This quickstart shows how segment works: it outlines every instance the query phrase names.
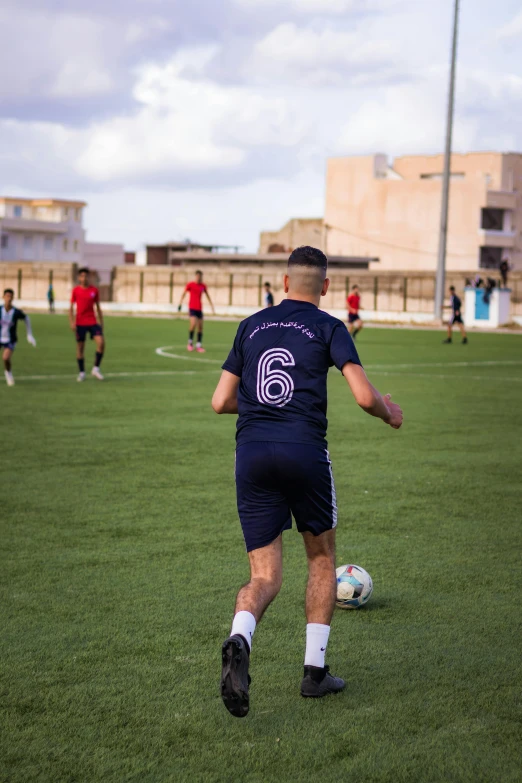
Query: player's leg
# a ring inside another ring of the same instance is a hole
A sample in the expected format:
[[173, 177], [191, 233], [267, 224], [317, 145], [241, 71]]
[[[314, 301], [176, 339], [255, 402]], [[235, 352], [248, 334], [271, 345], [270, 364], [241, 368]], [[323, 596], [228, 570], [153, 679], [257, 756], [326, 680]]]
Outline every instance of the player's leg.
[[468, 340], [467, 335], [465, 328], [465, 327], [462, 321], [460, 321], [459, 326], [463, 344], [467, 344]]
[[354, 340], [356, 336], [361, 330], [362, 330], [363, 326], [362, 320], [359, 318], [354, 322], [353, 327], [354, 327], [351, 333], [353, 338]]
[[187, 350], [192, 351], [194, 350], [193, 344], [194, 334], [197, 322], [197, 318], [191, 314], [189, 317], [189, 335], [187, 347]]
[[447, 330], [447, 338], [442, 342], [448, 344], [452, 342], [452, 332], [453, 318], [449, 318], [451, 319], [448, 321]]
[[104, 378], [100, 370], [101, 362], [103, 358], [105, 345], [103, 334], [100, 327], [99, 332], [97, 329], [93, 337], [96, 346], [95, 361], [94, 365], [91, 372], [92, 375], [99, 380], [103, 380]]
[[197, 318], [197, 337], [196, 350], [201, 353], [206, 351], [202, 348], [203, 328], [203, 318], [202, 316], [199, 318]]
[[336, 593], [335, 556], [335, 530], [337, 523], [337, 508], [335, 487], [330, 459], [326, 449], [316, 446], [284, 444], [281, 450], [281, 470], [286, 465], [285, 472], [290, 506], [299, 531], [303, 536], [308, 562], [308, 580], [306, 594], [306, 646], [304, 675], [301, 685], [301, 694], [306, 697], [319, 697], [342, 690], [345, 684], [343, 680], [332, 676], [325, 664], [325, 655], [330, 632], [330, 625], [335, 605]]
[[282, 582], [282, 534], [273, 542], [266, 546], [249, 552], [250, 570], [250, 581], [240, 589], [237, 597], [234, 617], [230, 636], [224, 643], [222, 649], [222, 667], [221, 690], [223, 702], [230, 713], [236, 717], [245, 717], [249, 710], [249, 696], [248, 691], [250, 680], [248, 672], [250, 653], [253, 635], [257, 624], [267, 608], [279, 592]]
[[13, 353], [12, 349], [8, 347], [4, 347], [2, 353], [2, 357], [4, 365], [4, 371], [7, 385], [12, 387], [15, 383], [14, 378], [12, 374], [12, 365], [11, 358]]
[[85, 344], [85, 340], [84, 336], [80, 332], [78, 328], [77, 329], [76, 356], [78, 365], [79, 373], [77, 379], [78, 382], [83, 382], [85, 379], [85, 361], [84, 356]]

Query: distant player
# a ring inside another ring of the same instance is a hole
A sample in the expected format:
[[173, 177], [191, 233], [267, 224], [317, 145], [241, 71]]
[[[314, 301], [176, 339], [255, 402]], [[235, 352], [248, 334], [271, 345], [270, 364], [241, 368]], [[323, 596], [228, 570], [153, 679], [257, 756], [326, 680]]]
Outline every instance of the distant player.
[[11, 359], [17, 343], [17, 326], [19, 321], [24, 320], [26, 329], [27, 341], [34, 347], [36, 347], [36, 341], [33, 335], [29, 317], [21, 310], [13, 305], [14, 291], [8, 287], [3, 293], [3, 300], [4, 304], [0, 307], [0, 348], [2, 352], [6, 382], [8, 386], [14, 386], [15, 382], [11, 369], [12, 364]]
[[359, 406], [397, 430], [402, 425], [402, 411], [388, 396], [384, 397], [369, 383], [345, 324], [317, 308], [329, 287], [326, 256], [319, 250], [304, 246], [291, 253], [283, 285], [287, 297], [267, 315], [261, 310], [241, 323], [211, 403], [217, 413], [239, 414], [237, 422], [236, 483], [239, 515], [250, 563], [251, 579], [238, 593], [230, 637], [223, 643], [221, 693], [226, 708], [236, 717], [244, 717], [249, 709], [249, 666], [253, 634], [264, 612], [279, 592], [282, 582], [282, 533], [291, 527], [293, 516], [304, 541], [308, 562], [308, 584], [306, 594], [306, 648], [301, 693], [303, 697], [320, 697], [343, 690], [345, 681], [331, 675], [324, 661], [336, 597], [335, 536], [338, 515], [332, 468], [326, 442], [327, 374], [332, 365], [342, 372]]
[[[89, 269], [83, 266], [78, 273], [79, 285], [74, 288], [72, 292], [69, 313], [70, 327], [76, 336], [77, 346], [77, 359], [79, 371], [77, 381], [82, 383], [85, 379], [85, 362], [84, 358], [85, 342], [87, 333], [96, 345], [95, 361], [91, 374], [98, 380], [104, 380], [100, 367], [104, 352], [105, 343], [103, 333], [103, 316], [99, 300], [99, 290], [94, 286], [89, 285]], [[73, 313], [76, 305], [76, 317]]]
[[213, 314], [215, 311], [207, 287], [203, 282], [203, 274], [199, 269], [196, 273], [196, 281], [188, 282], [183, 293], [177, 310], [180, 311], [186, 294], [189, 293], [189, 337], [187, 347], [187, 351], [193, 351], [194, 347], [193, 343], [194, 337], [194, 333], [197, 328], [197, 334], [196, 351], [203, 354], [206, 350], [202, 347], [203, 329], [203, 314], [202, 297], [204, 292], [211, 306]]
[[47, 295], [48, 302], [49, 306], [49, 310], [50, 314], [55, 312], [54, 301], [55, 303], [54, 288], [52, 283], [50, 283], [48, 288]]
[[349, 331], [353, 339], [355, 340], [357, 334], [363, 327], [363, 323], [359, 313], [360, 303], [360, 297], [358, 285], [352, 285], [352, 293], [347, 298], [348, 313]]
[[264, 285], [265, 290], [264, 299], [264, 303], [266, 308], [274, 306], [274, 299], [273, 295], [271, 291], [271, 285], [268, 281]]
[[449, 307], [451, 307], [452, 313], [449, 320], [447, 329], [448, 331], [448, 337], [442, 342], [446, 344], [452, 343], [452, 328], [454, 324], [458, 324], [460, 329], [463, 344], [467, 344], [468, 341], [461, 313], [461, 299], [456, 294], [454, 285], [449, 288], [450, 296], [450, 303]]

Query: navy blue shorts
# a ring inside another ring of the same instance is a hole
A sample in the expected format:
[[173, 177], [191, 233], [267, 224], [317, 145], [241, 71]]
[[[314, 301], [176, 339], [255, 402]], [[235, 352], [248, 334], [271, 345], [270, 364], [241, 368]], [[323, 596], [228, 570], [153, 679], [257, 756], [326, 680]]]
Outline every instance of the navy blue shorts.
[[191, 309], [189, 309], [189, 315], [196, 318], [201, 319], [199, 320], [203, 319], [203, 311], [199, 310]]
[[317, 445], [271, 442], [250, 442], [238, 446], [236, 452], [236, 478], [237, 504], [247, 552], [269, 545], [284, 531], [291, 528], [293, 515], [299, 532], [311, 532], [315, 537], [337, 526], [336, 495], [330, 459], [327, 449]]
[[450, 319], [450, 324], [455, 324], [460, 323], [458, 324], [463, 324], [463, 320], [461, 316], [462, 315], [459, 315], [453, 314]]
[[0, 349], [8, 349], [12, 351], [14, 351], [16, 346], [16, 342], [6, 342], [8, 343], [1, 342], [0, 345]]
[[360, 315], [358, 314], [349, 313], [348, 316], [348, 321], [350, 324], [360, 320]]
[[95, 336], [103, 336], [103, 330], [99, 324], [88, 326], [84, 326], [76, 325], [76, 338], [77, 342], [85, 342], [87, 334], [89, 334], [92, 340]]

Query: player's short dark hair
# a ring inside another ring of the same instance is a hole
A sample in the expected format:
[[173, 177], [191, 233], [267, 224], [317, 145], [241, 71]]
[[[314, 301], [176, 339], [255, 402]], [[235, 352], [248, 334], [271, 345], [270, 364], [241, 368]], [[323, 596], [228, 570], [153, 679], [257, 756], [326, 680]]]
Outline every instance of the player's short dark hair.
[[271, 287], [271, 286], [270, 282], [265, 282], [264, 286], [267, 287]]
[[203, 275], [203, 272], [200, 270], [196, 270], [195, 274], [197, 275], [200, 274], [198, 275]]
[[13, 295], [14, 297], [14, 290], [10, 288], [6, 288], [3, 293], [4, 295], [9, 293]]
[[352, 290], [356, 289], [357, 287], [358, 289], [358, 284], [354, 284], [352, 287]]
[[295, 249], [291, 254], [288, 261], [288, 266], [300, 266], [313, 267], [326, 270], [328, 265], [328, 261], [326, 255], [318, 249], [310, 246], [302, 246]]
[[88, 267], [83, 267], [78, 270], [78, 275], [84, 273], [90, 274], [89, 273], [90, 271]]
[[453, 286], [450, 286], [449, 290], [453, 291], [457, 290], [455, 288], [455, 286], [451, 285]]

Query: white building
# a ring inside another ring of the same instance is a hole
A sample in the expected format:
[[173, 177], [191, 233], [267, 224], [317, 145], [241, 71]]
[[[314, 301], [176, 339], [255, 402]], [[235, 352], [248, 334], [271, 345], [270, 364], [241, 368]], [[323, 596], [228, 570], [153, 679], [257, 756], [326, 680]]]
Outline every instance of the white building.
[[82, 225], [82, 215], [86, 202], [54, 199], [32, 199], [0, 197], [0, 261], [41, 261], [81, 263], [84, 256], [85, 232]]

